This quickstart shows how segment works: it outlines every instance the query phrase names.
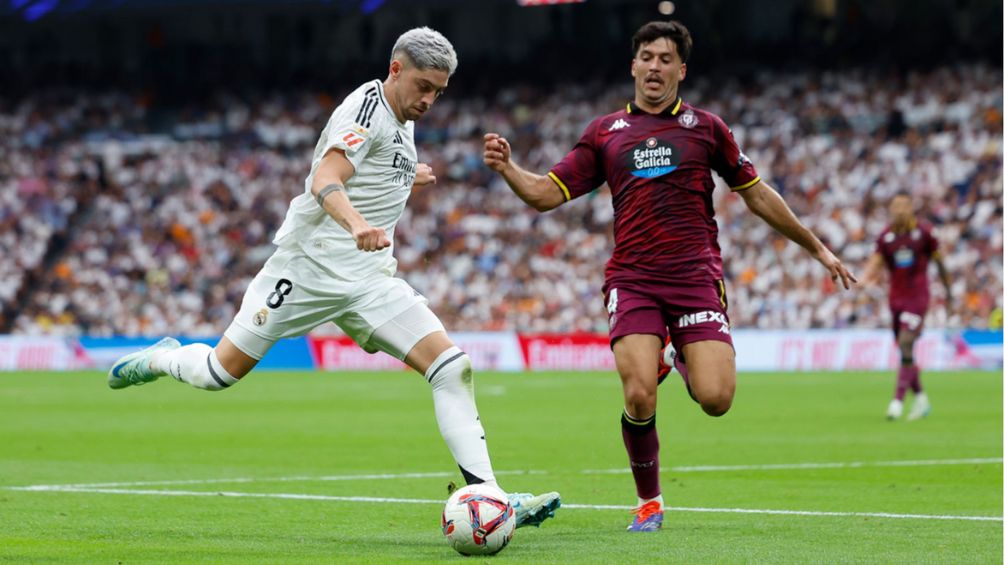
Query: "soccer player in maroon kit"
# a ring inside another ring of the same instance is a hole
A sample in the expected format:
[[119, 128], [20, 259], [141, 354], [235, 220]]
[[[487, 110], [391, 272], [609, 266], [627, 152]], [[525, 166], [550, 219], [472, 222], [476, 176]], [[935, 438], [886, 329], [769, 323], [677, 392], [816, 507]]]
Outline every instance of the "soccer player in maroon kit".
[[890, 203], [891, 224], [879, 235], [875, 251], [865, 269], [862, 279], [863, 285], [876, 283], [883, 266], [887, 267], [891, 274], [889, 298], [894, 334], [901, 353], [901, 365], [899, 369], [895, 394], [887, 409], [887, 418], [894, 421], [902, 415], [904, 398], [908, 387], [914, 394], [914, 402], [907, 419], [914, 420], [925, 417], [931, 410], [930, 403], [921, 386], [919, 370], [913, 359], [914, 343], [921, 333], [930, 298], [928, 278], [929, 261], [935, 263], [946, 293], [946, 310], [951, 308], [951, 289], [948, 274], [938, 252], [938, 243], [929, 224], [916, 221], [911, 196], [903, 191], [894, 196]]
[[622, 384], [626, 407], [621, 419], [622, 433], [636, 485], [638, 504], [630, 531], [650, 531], [660, 529], [664, 512], [659, 479], [659, 442], [655, 424], [659, 361], [668, 334], [679, 355], [676, 361], [691, 394], [707, 414], [718, 417], [729, 411], [735, 391], [736, 371], [712, 198], [714, 171], [742, 196], [750, 210], [807, 251], [847, 288], [855, 278], [817, 237], [800, 223], [777, 192], [760, 179], [749, 159], [741, 152], [728, 127], [718, 116], [685, 103], [678, 95], [678, 84], [685, 78], [692, 41], [688, 30], [678, 22], [648, 22], [633, 36], [631, 72], [635, 87], [635, 98], [622, 110], [593, 120], [571, 152], [544, 176], [524, 170], [512, 161], [510, 142], [494, 133], [485, 134], [484, 163], [502, 176], [519, 197], [537, 210], [547, 211], [608, 183], [613, 195], [615, 248], [606, 268], [604, 290], [609, 319], [611, 345]]

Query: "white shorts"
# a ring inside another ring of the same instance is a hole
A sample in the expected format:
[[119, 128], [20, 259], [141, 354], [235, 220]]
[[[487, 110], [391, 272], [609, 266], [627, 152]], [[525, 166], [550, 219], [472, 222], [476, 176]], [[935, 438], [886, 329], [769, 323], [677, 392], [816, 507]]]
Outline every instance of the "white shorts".
[[382, 351], [401, 360], [422, 338], [436, 331], [445, 331], [441, 322], [427, 306], [427, 299], [416, 291], [404, 280], [378, 273], [364, 280], [349, 281], [338, 278], [298, 250], [280, 248], [272, 255], [252, 281], [245, 294], [239, 312], [224, 334], [239, 350], [259, 361], [275, 342], [283, 338], [303, 335], [326, 322], [332, 321], [368, 353]]

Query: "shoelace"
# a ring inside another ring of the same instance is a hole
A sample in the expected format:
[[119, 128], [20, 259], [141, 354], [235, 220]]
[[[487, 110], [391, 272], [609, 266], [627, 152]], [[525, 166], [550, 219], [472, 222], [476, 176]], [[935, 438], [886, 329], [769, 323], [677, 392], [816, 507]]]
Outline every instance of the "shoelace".
[[637, 515], [637, 519], [639, 522], [643, 522], [653, 515], [658, 513], [662, 510], [662, 506], [657, 500], [653, 500], [637, 508], [631, 510], [631, 513]]

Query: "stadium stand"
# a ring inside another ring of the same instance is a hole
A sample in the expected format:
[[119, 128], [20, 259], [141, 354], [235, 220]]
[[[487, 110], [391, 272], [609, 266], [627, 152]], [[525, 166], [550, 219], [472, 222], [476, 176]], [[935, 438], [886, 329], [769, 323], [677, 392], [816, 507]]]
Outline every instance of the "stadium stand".
[[[222, 94], [198, 105], [166, 110], [140, 95], [64, 91], [0, 102], [0, 264], [0, 324], [13, 333], [79, 335], [216, 335], [228, 324], [250, 279], [272, 250], [270, 242], [290, 199], [302, 190], [314, 142], [338, 96], [278, 94], [251, 98]], [[953, 280], [954, 313], [945, 311], [941, 286], [934, 283], [929, 326], [985, 327], [1002, 302], [1002, 78], [1000, 68], [975, 64], [899, 75], [861, 69], [821, 73], [765, 73], [750, 80], [698, 78], [684, 83], [684, 99], [722, 115], [763, 177], [780, 189], [793, 209], [848, 262], [860, 270], [886, 220], [885, 202], [902, 188], [918, 196], [922, 216], [935, 224]], [[604, 331], [606, 324], [600, 290], [604, 262], [612, 249], [612, 209], [605, 189], [542, 216], [527, 207], [481, 164], [481, 133], [497, 130], [511, 139], [519, 163], [543, 171], [563, 157], [592, 117], [618, 109], [630, 98], [630, 83], [618, 85], [567, 86], [550, 92], [526, 86], [500, 88], [492, 97], [445, 97], [417, 127], [420, 160], [432, 164], [440, 182], [415, 192], [395, 236], [400, 275], [425, 294], [448, 328], [455, 330]], [[809, 258], [752, 215], [723, 185], [715, 195], [733, 325], [758, 328], [887, 327], [884, 289], [841, 293]]]

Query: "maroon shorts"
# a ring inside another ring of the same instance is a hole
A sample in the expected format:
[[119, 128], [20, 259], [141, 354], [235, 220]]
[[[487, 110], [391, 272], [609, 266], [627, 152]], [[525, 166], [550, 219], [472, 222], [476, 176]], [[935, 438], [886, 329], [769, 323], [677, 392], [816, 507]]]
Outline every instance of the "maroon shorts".
[[898, 338], [901, 329], [908, 330], [918, 336], [922, 331], [926, 308], [914, 307], [906, 307], [902, 308], [891, 308], [894, 335]]
[[722, 280], [676, 282], [621, 279], [607, 282], [603, 288], [609, 319], [609, 333], [611, 345], [619, 338], [631, 334], [652, 334], [665, 341], [668, 332], [677, 351], [689, 343], [707, 340], [716, 340], [732, 345], [725, 287]]

